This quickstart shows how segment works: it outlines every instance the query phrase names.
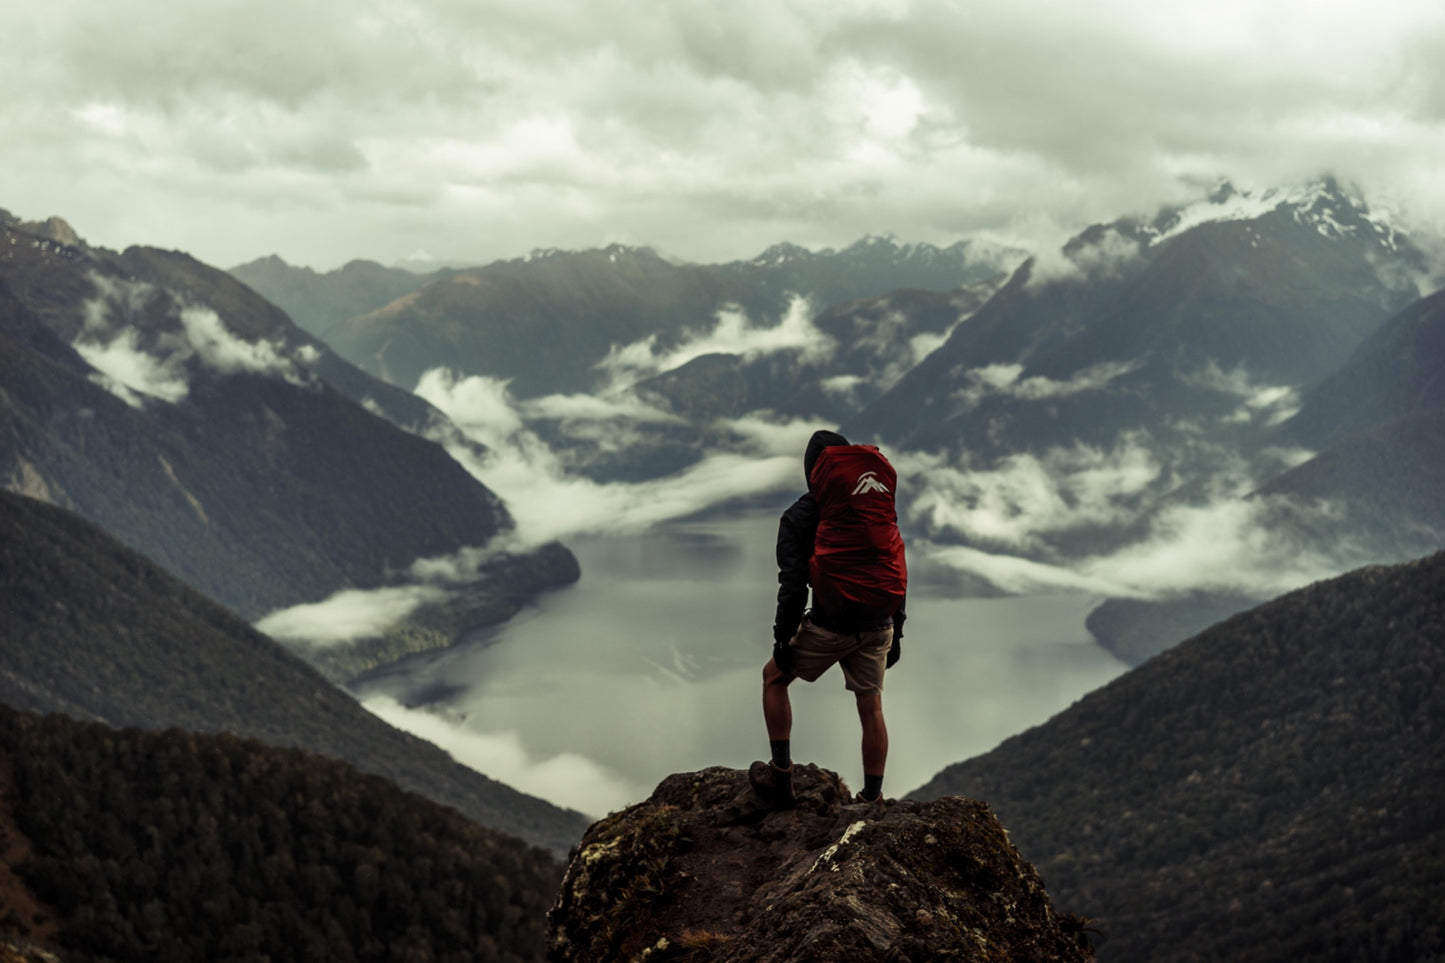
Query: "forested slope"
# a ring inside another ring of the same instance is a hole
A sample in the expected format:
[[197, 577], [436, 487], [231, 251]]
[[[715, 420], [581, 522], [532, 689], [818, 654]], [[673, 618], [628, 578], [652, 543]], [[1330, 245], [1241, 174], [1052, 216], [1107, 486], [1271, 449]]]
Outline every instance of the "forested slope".
[[948, 768], [915, 794], [922, 798], [961, 794], [989, 801], [1062, 906], [1102, 920], [1112, 937], [1099, 956], [1104, 961], [1383, 961], [1439, 959], [1445, 948], [1445, 556], [1444, 552], [1405, 565], [1367, 568], [1301, 589], [1215, 626], [1098, 690], [1043, 725], [1018, 735], [988, 754]]
[[[15, 792], [0, 800], [30, 844], [31, 857], [17, 872], [58, 917], [54, 940], [69, 963], [120, 961], [510, 961], [541, 960], [546, 911], [561, 871], [547, 853], [470, 823], [455, 812], [330, 759], [225, 735], [119, 730], [58, 716], [38, 717], [0, 707], [0, 764], [10, 776]], [[2, 925], [13, 933], [35, 935], [38, 921], [13, 914]]]

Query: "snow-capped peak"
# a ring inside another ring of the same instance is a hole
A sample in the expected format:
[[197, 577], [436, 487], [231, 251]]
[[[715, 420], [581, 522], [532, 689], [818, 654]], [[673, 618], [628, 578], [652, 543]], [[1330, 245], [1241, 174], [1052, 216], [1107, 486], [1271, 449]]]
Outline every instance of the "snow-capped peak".
[[1285, 188], [1271, 188], [1261, 191], [1238, 191], [1228, 182], [1223, 182], [1205, 199], [1167, 213], [1144, 232], [1149, 235], [1148, 244], [1154, 246], [1206, 223], [1255, 220], [1284, 207], [1292, 208], [1297, 221], [1314, 225], [1322, 232], [1350, 233], [1338, 216], [1345, 207], [1357, 218], [1364, 210], [1363, 200], [1343, 194], [1333, 178], [1322, 178], [1317, 181]]

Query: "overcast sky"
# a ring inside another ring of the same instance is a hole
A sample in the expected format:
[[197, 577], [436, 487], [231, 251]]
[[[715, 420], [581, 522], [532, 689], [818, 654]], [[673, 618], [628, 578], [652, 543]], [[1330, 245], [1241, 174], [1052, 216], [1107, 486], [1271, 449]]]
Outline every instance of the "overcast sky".
[[1438, 0], [957, 0], [189, 0], [56, 0], [0, 3], [0, 206], [28, 220], [60, 214], [93, 244], [178, 247], [225, 268], [270, 253], [324, 270], [359, 256], [394, 264], [416, 251], [475, 264], [541, 247], [583, 248], [620, 240], [696, 261], [751, 257], [776, 240], [840, 247], [869, 232], [940, 244], [975, 235], [1039, 239], [1196, 194], [1220, 176], [1255, 187], [1296, 182], [1327, 170], [1361, 186], [1371, 203], [1436, 228], [1445, 220], [1445, 4]]

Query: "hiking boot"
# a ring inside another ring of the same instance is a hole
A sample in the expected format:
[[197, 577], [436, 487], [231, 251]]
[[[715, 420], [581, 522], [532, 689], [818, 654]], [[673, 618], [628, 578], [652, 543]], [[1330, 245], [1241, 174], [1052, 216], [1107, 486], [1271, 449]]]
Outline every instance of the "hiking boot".
[[869, 799], [863, 795], [861, 791], [854, 795], [852, 802], [855, 805], [883, 805], [885, 801], [881, 794], [873, 799]]
[[762, 802], [770, 808], [777, 810], [791, 808], [795, 805], [796, 799], [793, 789], [791, 767], [782, 770], [770, 762], [756, 761], [751, 766], [748, 773], [749, 781], [755, 793]]

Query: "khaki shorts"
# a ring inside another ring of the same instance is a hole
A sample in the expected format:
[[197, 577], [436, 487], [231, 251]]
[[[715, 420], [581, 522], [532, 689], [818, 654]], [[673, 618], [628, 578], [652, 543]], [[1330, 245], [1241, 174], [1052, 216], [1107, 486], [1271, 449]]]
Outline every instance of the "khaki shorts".
[[790, 644], [794, 659], [792, 675], [812, 683], [836, 662], [841, 665], [847, 690], [860, 694], [881, 693], [893, 632], [893, 626], [856, 633], [841, 634], [821, 627], [805, 618]]

